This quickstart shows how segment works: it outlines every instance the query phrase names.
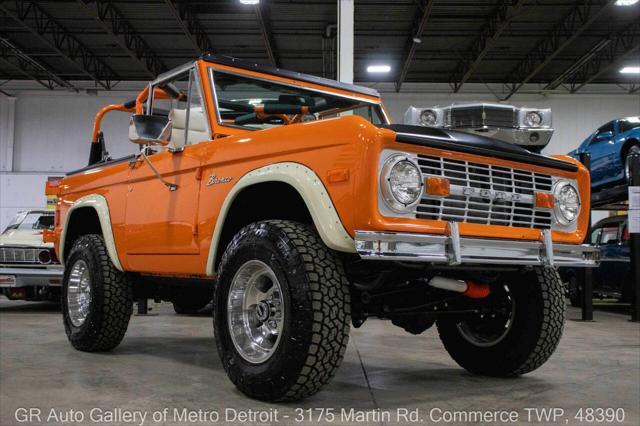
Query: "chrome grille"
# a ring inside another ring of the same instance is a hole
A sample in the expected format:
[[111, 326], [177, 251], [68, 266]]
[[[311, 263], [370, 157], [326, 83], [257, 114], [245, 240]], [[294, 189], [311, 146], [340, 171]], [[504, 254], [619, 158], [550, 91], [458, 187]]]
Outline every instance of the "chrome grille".
[[0, 263], [40, 263], [38, 259], [38, 254], [41, 249], [32, 248], [10, 247], [0, 247]]
[[517, 115], [515, 109], [505, 108], [499, 108], [484, 106], [473, 106], [471, 107], [452, 107], [450, 111], [450, 124], [452, 128], [463, 127], [481, 127], [485, 126], [494, 127], [517, 127]]
[[416, 209], [416, 218], [448, 221], [545, 229], [551, 229], [552, 219], [550, 209], [535, 209], [535, 192], [551, 192], [552, 178], [548, 175], [523, 170], [452, 159], [418, 155], [418, 163], [424, 175], [448, 178], [451, 184], [451, 194], [446, 197], [431, 196], [424, 194]]

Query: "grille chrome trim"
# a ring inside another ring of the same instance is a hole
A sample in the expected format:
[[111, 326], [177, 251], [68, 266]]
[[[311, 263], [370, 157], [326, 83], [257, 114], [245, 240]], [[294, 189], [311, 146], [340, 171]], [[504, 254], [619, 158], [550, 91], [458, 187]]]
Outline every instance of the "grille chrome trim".
[[24, 264], [35, 263], [40, 264], [38, 257], [39, 252], [44, 249], [39, 248], [25, 247], [0, 247], [0, 264]]
[[432, 196], [425, 193], [414, 211], [416, 218], [424, 219], [493, 225], [513, 226], [537, 229], [552, 229], [552, 209], [535, 208], [535, 192], [551, 193], [553, 182], [552, 176], [540, 173], [494, 165], [418, 154], [417, 161], [424, 176], [446, 177], [451, 181], [451, 194], [447, 197]]
[[487, 127], [518, 128], [518, 110], [512, 107], [494, 107], [484, 104], [480, 106], [452, 106], [446, 114], [445, 122], [448, 127], [457, 128], [478, 128]]

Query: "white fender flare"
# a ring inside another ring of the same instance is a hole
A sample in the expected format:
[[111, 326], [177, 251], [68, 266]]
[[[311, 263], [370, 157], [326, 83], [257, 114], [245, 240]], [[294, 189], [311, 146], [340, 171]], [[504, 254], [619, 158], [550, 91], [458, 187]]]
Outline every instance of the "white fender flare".
[[96, 194], [91, 194], [78, 199], [73, 204], [67, 212], [59, 243], [60, 251], [60, 262], [64, 266], [64, 253], [65, 241], [70, 219], [74, 210], [81, 208], [92, 208], [96, 211], [102, 230], [103, 238], [111, 261], [118, 270], [123, 271], [117, 252], [113, 235], [108, 205], [107, 201], [103, 196]]
[[215, 262], [218, 251], [218, 244], [227, 215], [228, 211], [236, 197], [241, 190], [255, 184], [269, 182], [281, 182], [289, 184], [299, 193], [306, 205], [322, 240], [330, 248], [337, 251], [355, 253], [355, 242], [345, 229], [338, 215], [328, 192], [315, 172], [302, 164], [290, 162], [284, 162], [266, 166], [252, 171], [244, 175], [234, 186], [226, 197], [221, 208], [211, 241], [206, 270], [207, 276], [215, 275]]

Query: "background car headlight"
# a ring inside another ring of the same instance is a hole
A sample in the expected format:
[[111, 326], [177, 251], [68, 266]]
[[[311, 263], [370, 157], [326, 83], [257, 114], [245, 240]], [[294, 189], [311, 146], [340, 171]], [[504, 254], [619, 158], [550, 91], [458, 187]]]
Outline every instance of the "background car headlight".
[[389, 159], [382, 168], [381, 181], [381, 189], [385, 200], [390, 207], [397, 211], [406, 212], [412, 205], [418, 201], [422, 193], [423, 186], [422, 175], [417, 165], [405, 156], [394, 156]]
[[580, 212], [580, 198], [577, 190], [574, 185], [566, 181], [561, 181], [556, 184], [554, 191], [555, 207], [555, 215], [558, 222], [564, 225], [568, 225], [574, 222], [577, 218]]
[[435, 126], [437, 122], [437, 116], [434, 110], [425, 110], [420, 113], [420, 123], [425, 126]]
[[526, 113], [525, 120], [527, 125], [531, 127], [538, 127], [542, 124], [543, 118], [541, 114], [539, 112], [535, 111], [531, 111]]

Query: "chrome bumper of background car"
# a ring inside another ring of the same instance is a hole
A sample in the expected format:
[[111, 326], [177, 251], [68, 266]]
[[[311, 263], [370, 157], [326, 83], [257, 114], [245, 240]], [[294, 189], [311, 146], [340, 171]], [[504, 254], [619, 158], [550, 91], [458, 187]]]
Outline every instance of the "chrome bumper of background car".
[[[553, 134], [554, 130], [545, 128], [508, 128], [486, 127], [481, 129], [471, 129], [472, 132], [481, 136], [490, 137], [521, 146], [532, 146], [543, 147], [548, 144]], [[455, 130], [461, 130], [466, 131], [466, 129], [458, 128]]]
[[541, 241], [519, 241], [495, 239], [460, 238], [456, 224], [450, 225], [451, 235], [433, 235], [356, 231], [355, 243], [358, 254], [364, 259], [371, 259], [451, 264], [541, 265], [548, 266], [572, 266], [595, 267], [599, 265], [599, 252], [597, 248], [587, 245], [554, 244], [551, 239], [551, 232], [547, 230], [543, 231]]
[[62, 266], [53, 266], [55, 267], [40, 268], [0, 267], [0, 288], [26, 287], [41, 286], [61, 286], [64, 271]]

